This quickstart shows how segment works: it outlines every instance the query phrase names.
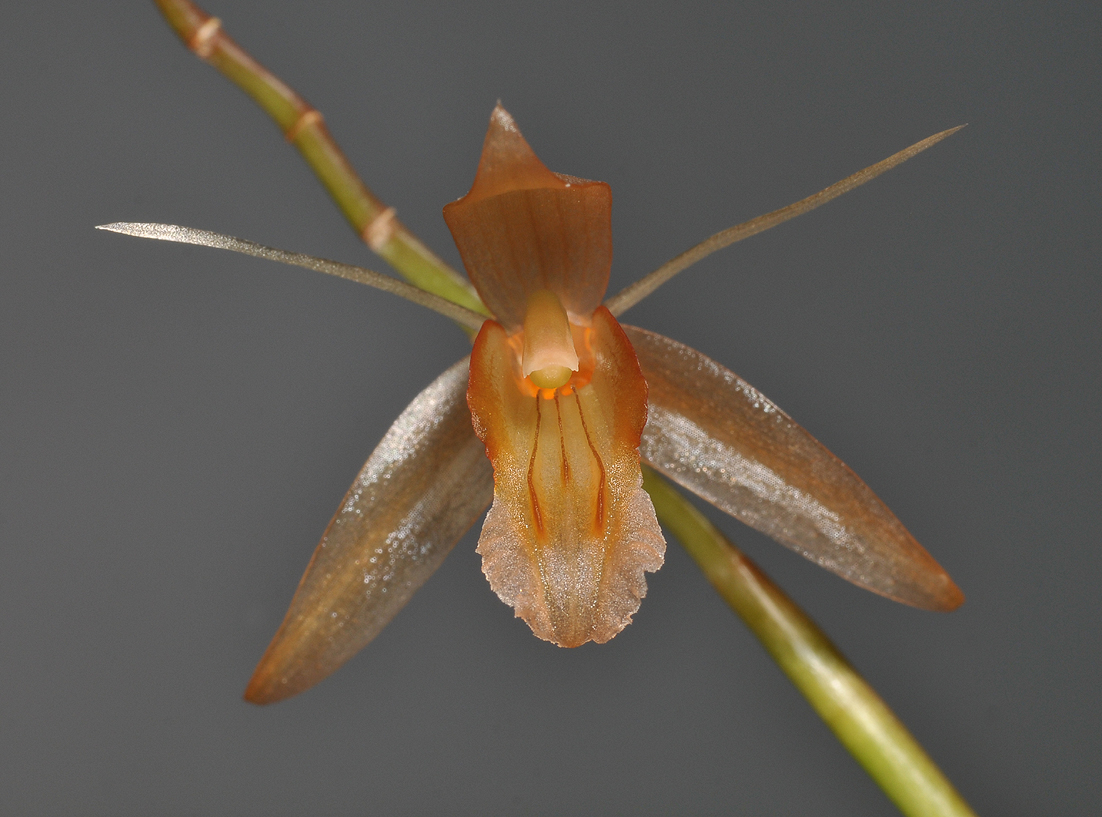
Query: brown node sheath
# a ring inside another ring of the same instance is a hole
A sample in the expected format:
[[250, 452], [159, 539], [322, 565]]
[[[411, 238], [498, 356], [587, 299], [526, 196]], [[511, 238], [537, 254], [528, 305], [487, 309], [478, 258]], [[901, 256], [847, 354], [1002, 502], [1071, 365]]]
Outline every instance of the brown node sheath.
[[221, 30], [222, 22], [218, 17], [209, 17], [197, 28], [194, 34], [187, 43], [189, 49], [193, 51], [199, 58], [206, 60], [212, 54], [216, 38]]
[[319, 110], [311, 108], [302, 112], [302, 114], [286, 130], [284, 134], [286, 141], [293, 144], [302, 132], [306, 129], [310, 127], [320, 126], [325, 119]]

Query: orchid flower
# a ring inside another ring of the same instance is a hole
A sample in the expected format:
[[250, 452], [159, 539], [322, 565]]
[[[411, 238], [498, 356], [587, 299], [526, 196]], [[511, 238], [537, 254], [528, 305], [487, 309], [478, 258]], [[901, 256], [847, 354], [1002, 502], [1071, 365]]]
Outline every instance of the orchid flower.
[[[667, 265], [603, 304], [611, 263], [610, 186], [552, 172], [539, 160], [501, 105], [494, 109], [472, 189], [443, 210], [471, 279], [492, 320], [376, 273], [213, 234], [165, 225], [114, 224], [111, 231], [232, 249], [350, 277], [416, 300], [478, 331], [471, 356], [455, 363], [412, 401], [367, 460], [320, 541], [281, 626], [255, 672], [245, 695], [252, 703], [272, 703], [303, 691], [332, 673], [380, 632], [490, 504], [477, 547], [491, 587], [539, 637], [565, 647], [610, 640], [629, 623], [647, 589], [644, 574], [662, 566], [665, 544], [651, 501], [642, 487], [641, 460], [728, 513], [857, 585], [918, 608], [952, 610], [964, 600], [958, 587], [866, 485], [837, 458], [763, 395], [723, 366], [670, 338], [616, 322], [617, 316], [672, 276]], [[938, 134], [801, 202], [711, 238], [713, 248], [791, 218], [890, 168], [952, 132]]]
[[958, 588], [863, 482], [776, 406], [729, 370], [674, 340], [617, 322], [617, 317], [674, 276], [710, 253], [813, 209], [890, 169], [960, 129], [945, 130], [798, 202], [722, 231], [675, 258], [603, 303], [611, 258], [609, 186], [551, 172], [538, 160], [504, 109], [495, 108], [472, 190], [444, 211], [473, 285], [430, 252], [363, 183], [328, 132], [321, 114], [224, 34], [221, 23], [188, 0], [155, 0], [168, 21], [192, 51], [233, 80], [268, 112], [316, 173], [358, 234], [409, 283], [359, 267], [258, 245], [238, 238], [173, 225], [120, 223], [102, 228], [133, 235], [227, 249], [345, 277], [404, 297], [453, 319], [475, 340], [473, 353], [447, 369], [402, 412], [358, 475], [318, 545], [283, 622], [245, 691], [248, 701], [271, 704], [321, 681], [376, 636], [490, 505], [477, 548], [491, 586], [540, 637], [564, 646], [606, 641], [629, 623], [646, 591], [645, 574], [660, 567], [665, 547], [658, 521], [676, 538], [847, 749], [905, 814], [975, 815], [905, 727], [810, 618], [658, 472], [854, 584], [916, 607], [950, 611], [964, 600]]

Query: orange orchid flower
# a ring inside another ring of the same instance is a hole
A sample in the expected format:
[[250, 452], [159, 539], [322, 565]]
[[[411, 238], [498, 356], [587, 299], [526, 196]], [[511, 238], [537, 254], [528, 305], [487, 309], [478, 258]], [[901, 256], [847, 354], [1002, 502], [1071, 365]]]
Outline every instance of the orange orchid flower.
[[616, 322], [616, 316], [703, 255], [812, 209], [920, 152], [954, 131], [935, 135], [798, 203], [723, 231], [603, 304], [611, 263], [610, 186], [551, 172], [537, 157], [500, 104], [492, 115], [474, 184], [467, 195], [443, 211], [472, 282], [494, 320], [397, 281], [359, 268], [267, 248], [234, 238], [166, 225], [115, 224], [111, 231], [231, 249], [348, 277], [402, 294], [479, 331], [470, 357], [455, 363], [412, 401], [370, 456], [321, 539], [280, 627], [247, 688], [246, 699], [263, 705], [294, 695], [324, 679], [373, 639], [440, 564], [449, 551], [493, 501], [477, 545], [490, 586], [539, 637], [565, 647], [609, 640], [629, 623], [647, 589], [644, 574], [662, 566], [665, 544], [650, 499], [642, 487], [640, 459], [726, 512], [855, 584], [903, 603], [932, 610], [954, 610], [964, 597], [950, 578], [866, 485], [834, 455], [753, 387], [704, 355], [667, 337]]
[[647, 385], [629, 339], [602, 302], [611, 269], [611, 193], [608, 184], [552, 174], [530, 149], [509, 114], [499, 105], [493, 112], [474, 184], [466, 197], [445, 207], [444, 215], [475, 288], [498, 320], [485, 322], [474, 343], [467, 396], [476, 434], [483, 442], [494, 469], [494, 501], [477, 545], [490, 586], [541, 638], [566, 647], [609, 640], [629, 623], [647, 589], [643, 573], [660, 568], [666, 547], [649, 496], [643, 491], [638, 448], [647, 415]]

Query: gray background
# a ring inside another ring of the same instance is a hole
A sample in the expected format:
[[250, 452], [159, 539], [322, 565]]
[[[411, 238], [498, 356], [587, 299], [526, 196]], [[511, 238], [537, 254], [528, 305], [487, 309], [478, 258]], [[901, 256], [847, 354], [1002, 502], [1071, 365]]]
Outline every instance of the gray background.
[[[0, 225], [0, 807], [5, 814], [890, 814], [895, 813], [675, 545], [632, 626], [607, 646], [564, 651], [534, 639], [482, 579], [472, 534], [374, 644], [314, 691], [267, 709], [244, 704], [239, 697], [326, 522], [359, 466], [403, 406], [466, 347], [447, 320], [349, 283], [224, 254], [94, 233], [92, 225], [121, 219], [174, 221], [377, 267], [273, 126], [238, 91], [185, 51], [147, 3], [9, 3], [0, 55], [3, 210]], [[228, 31], [317, 105], [369, 183], [433, 247], [458, 264], [439, 208], [468, 190], [490, 108], [500, 96], [550, 167], [613, 185], [616, 289], [718, 229], [798, 199], [941, 128], [971, 123], [953, 139], [824, 209], [710, 258], [627, 316], [721, 360], [773, 398], [863, 476], [956, 578], [969, 600], [951, 616], [918, 612], [861, 592], [725, 518], [721, 524], [820, 622], [907, 723], [982, 815], [1097, 814], [1102, 808], [1099, 678], [1100, 479], [1099, 4], [924, 3], [920, 9], [802, 3], [591, 4], [217, 1]]]

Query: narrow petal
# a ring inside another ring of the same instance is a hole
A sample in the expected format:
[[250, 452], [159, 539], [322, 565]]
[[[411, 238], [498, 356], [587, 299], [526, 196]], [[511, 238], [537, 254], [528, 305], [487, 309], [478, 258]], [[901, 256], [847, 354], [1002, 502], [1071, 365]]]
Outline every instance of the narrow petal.
[[375, 637], [440, 564], [459, 538], [475, 523], [492, 498], [492, 474], [483, 446], [473, 433], [465, 396], [469, 364], [465, 358], [444, 372], [404, 410], [367, 461], [324, 534], [299, 585], [283, 623], [254, 673], [244, 697], [253, 703], [268, 704], [296, 694], [323, 680]]
[[152, 223], [131, 223], [119, 222], [95, 227], [102, 230], [138, 237], [223, 249], [337, 276], [394, 294], [428, 308], [454, 320], [462, 326], [476, 331], [480, 328], [485, 316], [419, 287], [365, 268], [265, 246], [251, 241], [209, 231], [175, 225]]
[[963, 602], [963, 595], [940, 565], [927, 553], [863, 481], [813, 437], [749, 384], [697, 351], [668, 338], [638, 328], [625, 326], [649, 386], [649, 419], [639, 446], [643, 459], [675, 481], [744, 522], [859, 586], [913, 606], [936, 610], [953, 610]]
[[609, 185], [552, 173], [534, 154], [511, 117], [499, 104], [492, 114], [475, 180], [467, 196], [444, 207], [444, 215], [472, 282], [488, 308], [511, 334], [522, 325], [529, 294], [545, 288], [554, 292], [572, 317], [587, 318], [600, 303], [607, 287], [612, 254], [610, 213], [611, 195]]
[[515, 343], [498, 323], [486, 322], [473, 350], [468, 398], [477, 434], [483, 439], [495, 470], [494, 502], [477, 546], [491, 587], [540, 637], [566, 647], [609, 640], [629, 623], [647, 589], [644, 573], [661, 567], [665, 544], [648, 497], [641, 487], [638, 444], [646, 418], [646, 386], [627, 338], [603, 306], [594, 314], [591, 328], [579, 331], [581, 370], [566, 388], [537, 390], [522, 376]]
[[865, 183], [918, 154], [961, 129], [963, 125], [935, 134], [804, 199], [721, 231], [669, 261], [607, 300], [606, 305], [614, 316], [618, 317], [680, 272], [716, 251], [810, 211]]

